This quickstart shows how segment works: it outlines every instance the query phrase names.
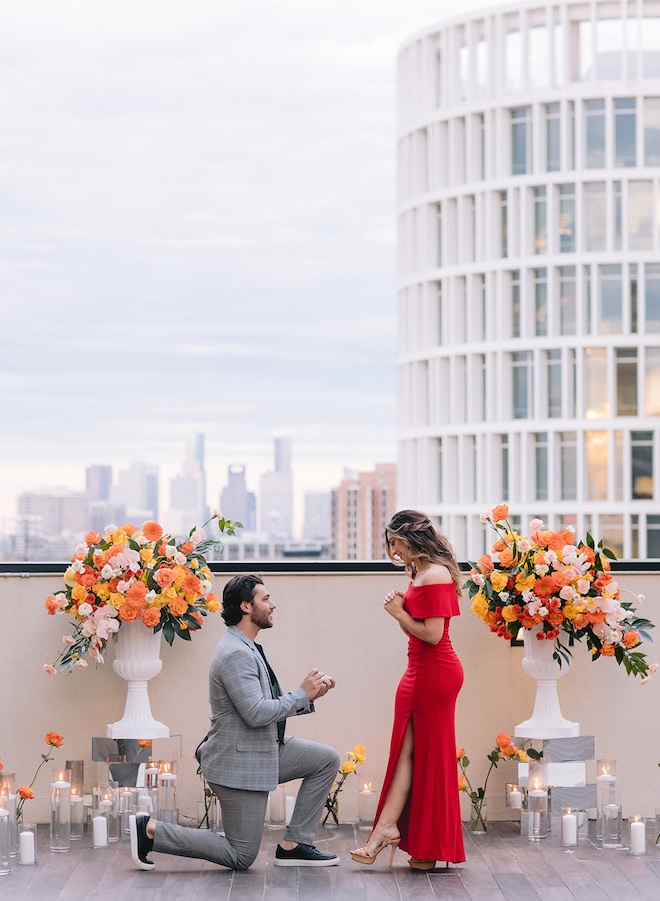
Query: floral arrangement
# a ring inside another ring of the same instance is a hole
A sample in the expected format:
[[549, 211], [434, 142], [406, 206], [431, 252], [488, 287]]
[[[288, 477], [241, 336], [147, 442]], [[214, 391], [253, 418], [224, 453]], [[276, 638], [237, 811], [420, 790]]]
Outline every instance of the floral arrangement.
[[[43, 765], [53, 759], [51, 755], [53, 750], [62, 746], [64, 740], [62, 736], [55, 732], [47, 732], [44, 739], [49, 751], [41, 754], [41, 760], [29, 785], [19, 786], [17, 790], [18, 798], [16, 808], [16, 813], [17, 819], [20, 818], [26, 800], [34, 799], [35, 795], [33, 790], [33, 786], [36, 780], [38, 774]], [[3, 765], [0, 760], [0, 774], [3, 769]], [[3, 780], [0, 775], [0, 782]]]
[[[644, 654], [635, 650], [643, 639], [652, 640], [647, 632], [655, 626], [649, 621], [637, 616], [633, 601], [621, 601], [621, 589], [610, 573], [614, 553], [587, 534], [585, 541], [576, 540], [572, 526], [555, 531], [546, 530], [541, 519], [531, 520], [529, 537], [519, 535], [508, 522], [509, 508], [503, 504], [481, 515], [481, 521], [491, 526], [499, 536], [491, 548], [498, 562], [488, 553], [475, 562], [465, 585], [472, 600], [471, 609], [499, 636], [508, 640], [519, 637], [520, 630], [538, 627], [536, 639], [555, 641], [554, 657], [560, 665], [571, 657], [570, 642], [585, 640], [594, 660], [600, 657], [613, 657], [630, 674], [642, 676], [643, 683], [659, 667], [655, 664], [650, 666]], [[569, 639], [565, 645], [560, 639], [562, 633]], [[633, 596], [641, 605], [644, 595]]]
[[357, 765], [363, 764], [367, 760], [366, 751], [364, 744], [357, 744], [347, 755], [347, 760], [342, 763], [338, 771], [338, 777], [333, 783], [325, 803], [325, 809], [326, 811], [321, 825], [325, 825], [330, 816], [337, 826], [338, 824], [338, 797], [346, 779], [349, 775], [356, 772]]
[[469, 795], [474, 814], [471, 820], [471, 832], [486, 832], [486, 820], [483, 807], [488, 780], [493, 770], [501, 760], [516, 760], [520, 762], [528, 762], [530, 758], [537, 759], [541, 753], [531, 750], [527, 751], [518, 748], [507, 734], [502, 733], [497, 735], [494, 749], [487, 755], [487, 759], [490, 763], [483, 786], [473, 789], [466, 771], [470, 761], [463, 748], [457, 748], [456, 753], [460, 774], [458, 778], [458, 790], [464, 792]]
[[[175, 637], [190, 640], [190, 633], [202, 627], [204, 615], [221, 609], [221, 602], [212, 590], [212, 575], [203, 554], [220, 543], [218, 539], [207, 538], [203, 528], [193, 528], [185, 542], [177, 543], [155, 521], [146, 521], [140, 529], [131, 524], [106, 527], [104, 536], [92, 530], [78, 546], [64, 575], [65, 589], [48, 597], [45, 606], [49, 614], [67, 613], [73, 617], [73, 633], [62, 638], [65, 646], [53, 664], [44, 664], [44, 670], [50, 675], [88, 666], [85, 654], [98, 663], [104, 663], [102, 653], [110, 636], [114, 641], [122, 623], [141, 619], [145, 626], [155, 632], [161, 631], [170, 646]], [[215, 511], [209, 522], [216, 520], [220, 532], [232, 535], [241, 524], [223, 518]]]

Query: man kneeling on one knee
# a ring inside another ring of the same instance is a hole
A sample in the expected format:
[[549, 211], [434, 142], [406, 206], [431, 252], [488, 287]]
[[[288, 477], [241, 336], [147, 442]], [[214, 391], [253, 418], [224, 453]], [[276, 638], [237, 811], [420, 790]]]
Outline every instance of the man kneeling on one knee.
[[292, 817], [275, 854], [275, 866], [332, 866], [340, 861], [335, 855], [322, 854], [312, 845], [326, 798], [340, 764], [339, 755], [329, 746], [284, 735], [287, 717], [314, 712], [314, 702], [335, 686], [335, 680], [316, 669], [309, 671], [298, 688], [284, 694], [261, 646], [254, 641], [262, 629], [272, 629], [275, 605], [260, 577], [251, 574], [234, 576], [224, 588], [222, 616], [228, 628], [215, 649], [209, 672], [211, 729], [197, 751], [204, 778], [220, 801], [225, 834], [168, 824], [140, 814], [130, 817], [131, 853], [138, 869], [153, 869], [154, 864], [147, 856], [152, 851], [203, 859], [237, 870], [249, 869], [259, 851], [269, 791], [290, 780], [302, 779]]

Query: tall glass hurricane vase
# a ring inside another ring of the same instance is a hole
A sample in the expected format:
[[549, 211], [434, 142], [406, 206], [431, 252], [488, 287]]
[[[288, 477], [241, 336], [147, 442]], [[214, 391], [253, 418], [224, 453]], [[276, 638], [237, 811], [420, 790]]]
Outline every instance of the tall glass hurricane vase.
[[116, 673], [128, 682], [124, 714], [120, 720], [107, 726], [107, 734], [108, 738], [128, 738], [132, 739], [169, 737], [169, 727], [153, 718], [148, 693], [148, 681], [159, 673], [162, 667], [160, 655], [161, 632], [156, 633], [139, 619], [133, 622], [123, 622], [117, 634], [113, 667]]
[[536, 695], [532, 716], [515, 727], [515, 736], [536, 739], [544, 739], [580, 736], [580, 724], [572, 722], [564, 718], [561, 712], [557, 689], [557, 681], [570, 670], [570, 662], [562, 661], [561, 668], [558, 661], [553, 657], [555, 644], [553, 640], [537, 640], [537, 634], [542, 627], [538, 625], [529, 630], [524, 628], [524, 641], [525, 655], [521, 664], [526, 673], [536, 680]]

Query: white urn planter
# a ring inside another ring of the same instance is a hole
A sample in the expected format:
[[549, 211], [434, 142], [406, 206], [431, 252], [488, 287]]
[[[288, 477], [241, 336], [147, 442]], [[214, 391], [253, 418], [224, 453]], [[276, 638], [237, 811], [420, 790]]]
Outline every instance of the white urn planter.
[[107, 726], [107, 738], [147, 739], [169, 737], [169, 727], [153, 718], [148, 693], [148, 681], [159, 673], [162, 667], [160, 656], [161, 632], [156, 633], [139, 619], [132, 622], [123, 622], [117, 634], [113, 667], [116, 673], [128, 682], [124, 713], [121, 719]]
[[551, 640], [538, 640], [536, 636], [542, 626], [536, 625], [531, 630], [523, 629], [525, 655], [521, 664], [526, 673], [536, 680], [536, 695], [532, 716], [515, 727], [514, 736], [535, 739], [559, 738], [580, 736], [580, 725], [564, 718], [561, 712], [557, 689], [557, 680], [567, 674], [570, 668], [570, 662], [563, 661], [561, 666], [553, 657], [555, 642]]

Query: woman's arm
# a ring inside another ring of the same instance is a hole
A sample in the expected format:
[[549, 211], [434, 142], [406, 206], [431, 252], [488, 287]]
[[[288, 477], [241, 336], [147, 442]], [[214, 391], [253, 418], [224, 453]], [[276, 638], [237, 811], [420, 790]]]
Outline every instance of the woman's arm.
[[432, 645], [436, 645], [442, 637], [445, 627], [445, 617], [430, 617], [420, 620], [412, 618], [405, 610], [403, 606], [404, 596], [402, 592], [392, 592], [385, 598], [384, 608], [399, 624], [404, 631]]

